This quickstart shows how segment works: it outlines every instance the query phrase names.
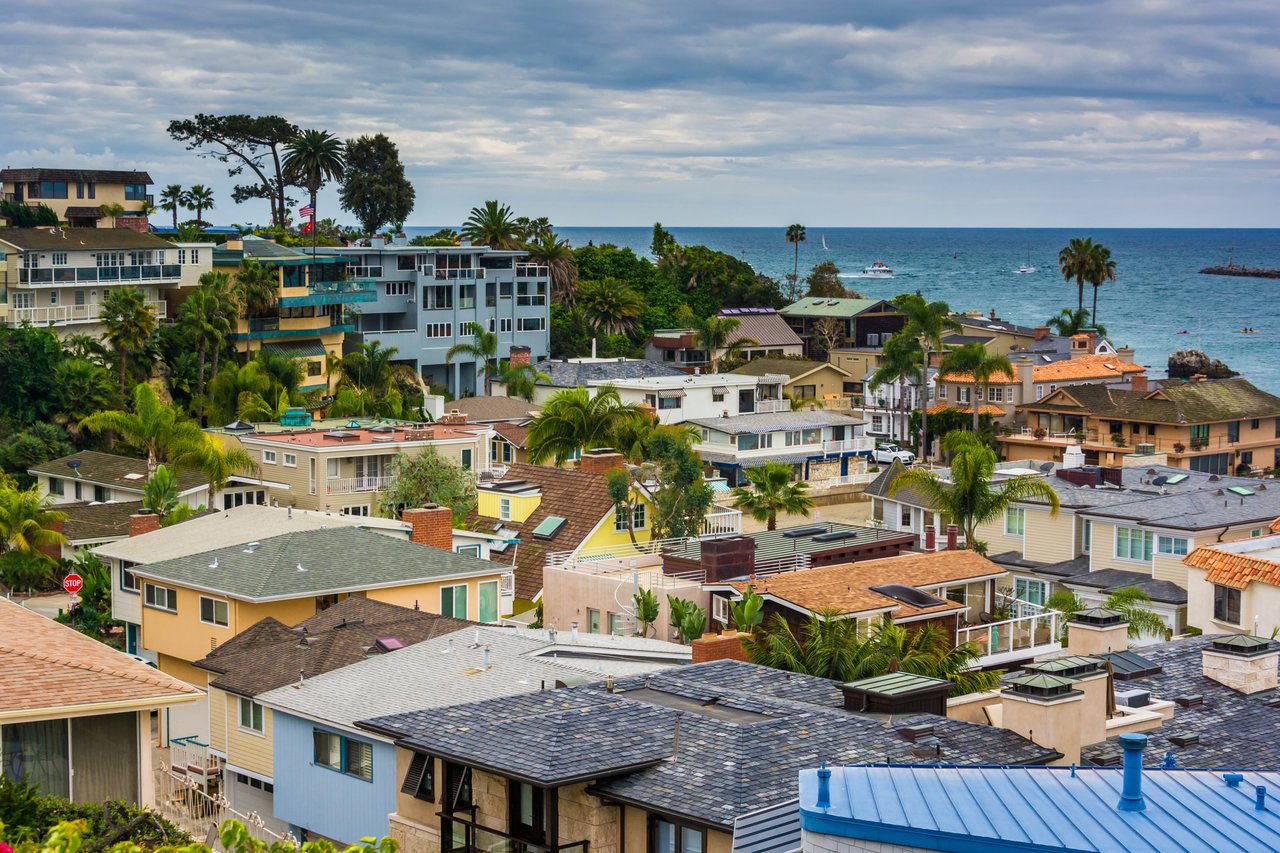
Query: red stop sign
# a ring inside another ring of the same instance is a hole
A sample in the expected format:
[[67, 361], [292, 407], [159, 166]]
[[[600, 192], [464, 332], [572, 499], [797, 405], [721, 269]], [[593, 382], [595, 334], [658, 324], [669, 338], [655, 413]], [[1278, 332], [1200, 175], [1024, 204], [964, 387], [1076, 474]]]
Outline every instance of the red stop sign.
[[63, 581], [63, 587], [66, 592], [73, 595], [78, 593], [83, 588], [83, 580], [78, 574], [72, 573], [66, 576]]

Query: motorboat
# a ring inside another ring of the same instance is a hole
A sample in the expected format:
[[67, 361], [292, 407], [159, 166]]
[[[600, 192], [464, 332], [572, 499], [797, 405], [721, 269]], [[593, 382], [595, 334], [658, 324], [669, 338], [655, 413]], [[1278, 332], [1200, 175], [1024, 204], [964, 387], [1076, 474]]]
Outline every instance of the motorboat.
[[892, 278], [894, 274], [893, 269], [881, 261], [876, 261], [871, 265], [864, 268], [863, 275], [867, 277], [886, 278]]

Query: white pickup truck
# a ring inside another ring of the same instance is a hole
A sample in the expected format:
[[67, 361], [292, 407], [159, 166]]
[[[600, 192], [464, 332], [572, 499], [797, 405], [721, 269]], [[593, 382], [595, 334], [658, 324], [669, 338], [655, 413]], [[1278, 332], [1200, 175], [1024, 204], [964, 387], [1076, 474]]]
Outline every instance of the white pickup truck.
[[908, 466], [912, 465], [915, 461], [915, 455], [910, 451], [904, 449], [894, 443], [879, 443], [874, 452], [874, 458], [877, 463], [891, 463], [896, 460]]

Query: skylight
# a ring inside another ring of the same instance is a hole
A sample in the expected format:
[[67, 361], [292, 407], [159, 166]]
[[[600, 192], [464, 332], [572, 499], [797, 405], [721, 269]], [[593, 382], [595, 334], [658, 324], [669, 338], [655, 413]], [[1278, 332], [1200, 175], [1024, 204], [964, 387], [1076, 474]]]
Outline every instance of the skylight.
[[1255, 494], [1255, 492], [1247, 487], [1239, 486], [1232, 486], [1227, 489], [1232, 493], [1241, 496], [1251, 496]]
[[533, 531], [533, 536], [542, 539], [550, 539], [555, 536], [566, 522], [566, 518], [552, 515], [545, 518]]
[[1177, 474], [1171, 475], [1166, 478], [1165, 483], [1169, 485], [1174, 485], [1182, 482], [1187, 479], [1188, 475], [1186, 474], [1181, 473]]

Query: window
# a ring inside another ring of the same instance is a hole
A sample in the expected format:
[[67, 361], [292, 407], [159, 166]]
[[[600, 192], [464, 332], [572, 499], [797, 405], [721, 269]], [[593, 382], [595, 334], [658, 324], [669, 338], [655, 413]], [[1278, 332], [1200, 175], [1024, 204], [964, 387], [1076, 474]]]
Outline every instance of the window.
[[68, 182], [64, 181], [42, 181], [37, 183], [33, 183], [29, 185], [29, 190], [34, 190], [34, 192], [29, 192], [30, 198], [51, 199], [64, 199], [68, 198]]
[[326, 459], [326, 475], [327, 479], [337, 479], [340, 475], [340, 460], [335, 458]]
[[176, 613], [177, 597], [176, 590], [147, 582], [144, 586], [144, 603], [150, 608]]
[[55, 291], [49, 291], [49, 305], [57, 305], [59, 295], [58, 291], [54, 290]]
[[900, 506], [900, 523], [901, 529], [909, 529], [912, 524], [912, 508], [905, 504]]
[[468, 619], [467, 585], [460, 585], [446, 586], [441, 589], [441, 615], [463, 619]]
[[957, 388], [957, 402], [966, 404], [970, 402], [970, 393], [971, 389], [965, 386]]
[[413, 283], [408, 281], [397, 281], [395, 282], [388, 282], [384, 284], [384, 292], [386, 296], [407, 296], [412, 293]]
[[283, 458], [283, 464], [287, 467], [297, 467], [297, 458], [296, 454], [285, 452]]
[[1240, 421], [1227, 422], [1227, 439], [1229, 443], [1239, 442], [1240, 438]]
[[451, 309], [453, 305], [453, 285], [429, 285], [423, 287], [422, 310], [438, 310]]
[[1227, 453], [1207, 454], [1190, 457], [1190, 466], [1193, 471], [1216, 474], [1220, 475], [1229, 473], [1231, 455]]
[[1162, 535], [1158, 537], [1157, 546], [1158, 553], [1165, 555], [1184, 556], [1188, 555], [1188, 541], [1186, 538], [1165, 536]]
[[1260, 428], [1260, 419], [1255, 418], [1250, 420], [1250, 430], [1256, 430]]
[[1241, 451], [1239, 461], [1241, 465], [1251, 466], [1253, 462], [1253, 451]]
[[1004, 389], [1000, 387], [989, 387], [987, 390], [987, 397], [990, 402], [1003, 402], [1004, 398]]
[[498, 610], [498, 580], [479, 582], [477, 586], [477, 618], [479, 622], [491, 624], [497, 622], [499, 617]]
[[68, 256], [66, 252], [54, 252], [52, 255], [52, 264], [55, 266], [65, 266], [68, 262]]
[[793, 394], [797, 399], [814, 399], [816, 396], [816, 385], [802, 385], [794, 387]]
[[239, 697], [239, 727], [248, 730], [259, 733], [264, 733], [263, 706], [246, 697]]
[[49, 477], [48, 484], [48, 490], [51, 495], [63, 496], [65, 493], [65, 486], [63, 480], [55, 477]]
[[[527, 783], [511, 779], [508, 783], [508, 831], [513, 835], [537, 845], [545, 841], [544, 820], [544, 789]], [[518, 849], [524, 845], [516, 845]]]
[[316, 360], [312, 360], [307, 363], [307, 377], [316, 377], [320, 376], [323, 370], [323, 363]]
[[1084, 519], [1083, 523], [1082, 544], [1082, 553], [1089, 554], [1091, 550], [1092, 521], [1088, 519]]
[[731, 612], [729, 598], [719, 595], [711, 595], [711, 602], [712, 618], [726, 625], [730, 622]]
[[476, 286], [472, 283], [458, 286], [458, 307], [461, 309], [475, 309], [475, 298]]
[[601, 624], [600, 611], [597, 609], [587, 608], [587, 617], [588, 633], [595, 634], [599, 634], [601, 629]]
[[369, 505], [344, 506], [341, 511], [343, 515], [355, 517], [369, 517], [371, 513]]
[[1041, 400], [1044, 394], [1044, 389], [1042, 385], [1035, 385], [1035, 400]]
[[621, 636], [623, 632], [622, 614], [608, 612], [608, 631], [610, 635], [617, 636]]
[[524, 306], [540, 306], [546, 304], [546, 281], [537, 282], [519, 282], [517, 286], [517, 305]]
[[936, 398], [939, 400], [947, 400], [947, 386], [940, 383], [937, 387], [937, 391]]
[[138, 578], [127, 567], [135, 564], [128, 561], [121, 561], [120, 566], [120, 590], [136, 594], [140, 592], [140, 583]]
[[346, 774], [368, 781], [372, 780], [372, 745], [367, 742], [345, 738], [343, 738], [343, 746], [345, 747], [344, 770]]
[[472, 780], [471, 771], [469, 767], [451, 762], [444, 762], [444, 781], [445, 789], [442, 793], [442, 809], [447, 813], [470, 810], [473, 800], [472, 793]]
[[1025, 509], [1018, 507], [1011, 507], [1006, 510], [1005, 519], [1005, 531], [1006, 535], [1021, 536], [1025, 535]]
[[500, 318], [499, 325], [499, 331], [502, 333], [510, 333], [512, 330], [512, 319], [508, 317]]
[[372, 747], [370, 743], [349, 738], [314, 728], [313, 733], [313, 764], [368, 781], [372, 781]]
[[1214, 584], [1214, 607], [1213, 616], [1214, 620], [1234, 625], [1240, 625], [1241, 595], [1241, 590]]
[[[399, 271], [415, 271], [417, 262], [417, 256], [412, 254], [396, 254], [396, 269]], [[371, 258], [366, 257], [366, 264]]]
[[1015, 577], [1015, 597], [1022, 601], [1036, 605], [1043, 606], [1048, 596], [1048, 582], [1040, 580]]
[[511, 499], [506, 497], [499, 498], [499, 516], [501, 520], [511, 520]]
[[125, 200], [141, 201], [146, 199], [146, 184], [125, 184]]
[[200, 596], [200, 618], [201, 622], [218, 626], [225, 627], [229, 626], [228, 601]]
[[427, 338], [449, 338], [453, 336], [453, 323], [429, 323], [424, 325], [424, 336]]
[[195, 265], [200, 263], [199, 258], [199, 249], [193, 248], [189, 250], [190, 263]]
[[473, 464], [473, 450], [470, 448], [463, 448], [460, 452], [460, 464], [463, 469], [470, 470]]
[[629, 508], [624, 504], [619, 504], [615, 506], [615, 513], [614, 528], [615, 532], [624, 532], [628, 530]]
[[1149, 562], [1152, 558], [1153, 534], [1149, 531], [1144, 531], [1136, 528], [1116, 527], [1116, 535], [1115, 556], [1120, 559]]
[[641, 530], [645, 529], [647, 522], [647, 512], [645, 503], [641, 502], [636, 505], [633, 510], [633, 528], [637, 530]]
[[737, 439], [738, 451], [748, 450], [767, 449], [772, 447], [773, 434], [769, 433], [762, 434], [751, 434], [739, 435]]
[[101, 503], [109, 502], [110, 494], [108, 489], [99, 485], [94, 485], [93, 489], [94, 493], [94, 502]]
[[434, 801], [435, 791], [435, 761], [431, 756], [415, 753], [406, 774], [401, 788], [401, 792], [418, 799], [429, 802]]
[[455, 553], [476, 558], [480, 558], [482, 554], [482, 550], [480, 544], [467, 544], [465, 545], [459, 545], [454, 548]]
[[277, 460], [277, 452], [273, 450], [264, 450], [262, 456], [264, 464], [276, 464]]
[[178, 248], [178, 265], [186, 265], [187, 261], [187, 250], [184, 248]]
[[701, 829], [659, 818], [655, 818], [652, 825], [650, 849], [650, 853], [704, 853], [706, 846], [705, 834]]
[[682, 408], [682, 398], [678, 397], [659, 397], [657, 401], [657, 410], [673, 410]]
[[544, 331], [546, 328], [546, 317], [521, 317], [518, 320], [517, 330], [521, 332], [531, 332]]

